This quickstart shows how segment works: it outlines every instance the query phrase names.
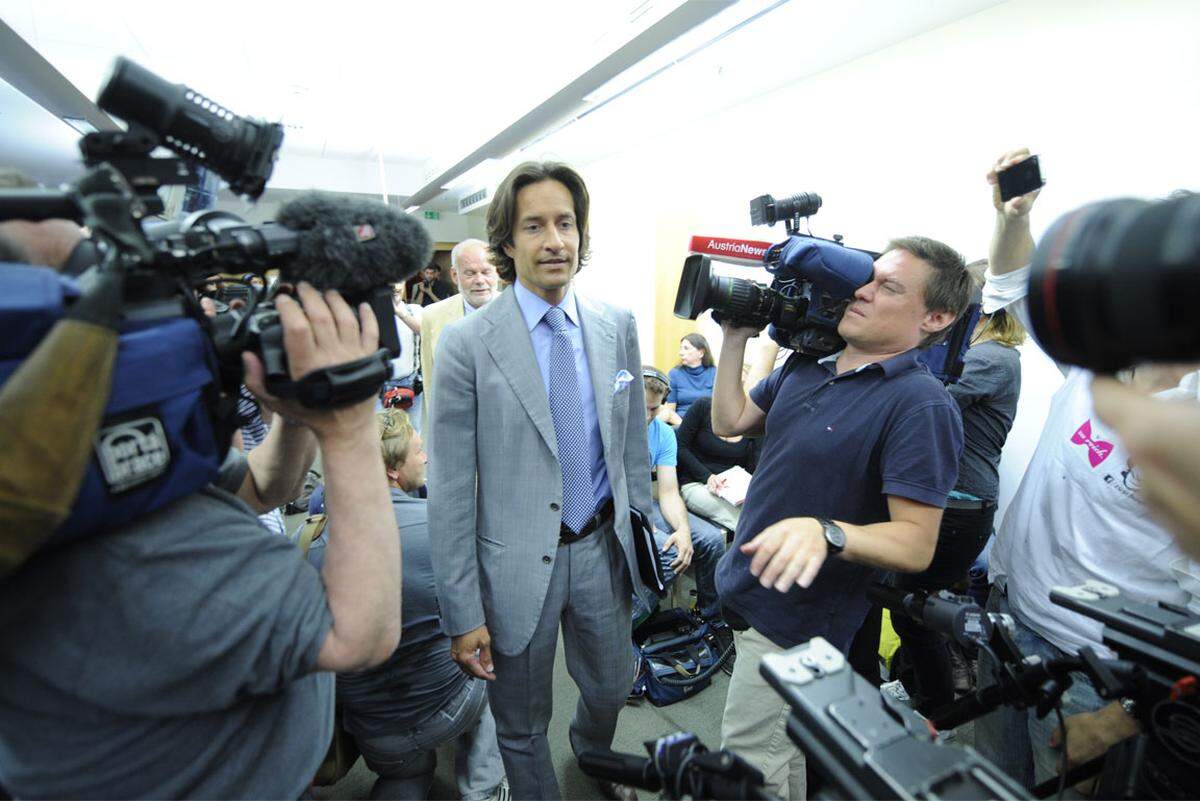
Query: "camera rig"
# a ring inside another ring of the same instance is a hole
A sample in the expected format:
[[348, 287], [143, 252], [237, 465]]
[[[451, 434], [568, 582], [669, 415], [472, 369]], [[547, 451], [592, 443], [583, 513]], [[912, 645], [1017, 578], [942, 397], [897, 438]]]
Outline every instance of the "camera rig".
[[[769, 286], [747, 279], [713, 274], [712, 257], [698, 252], [685, 258], [674, 307], [675, 316], [693, 320], [706, 310], [712, 308], [714, 321], [761, 329], [765, 327], [775, 343], [799, 353], [820, 358], [846, 347], [838, 331], [840, 321], [858, 289], [872, 280], [875, 260], [882, 254], [845, 245], [840, 234], [830, 239], [799, 233], [800, 222], [818, 211], [823, 201], [816, 193], [802, 193], [778, 200], [767, 194], [750, 201], [751, 224], [773, 225], [783, 219], [788, 237], [763, 251], [761, 266], [774, 277]], [[980, 316], [980, 304], [973, 300], [936, 343], [921, 350], [919, 359], [944, 383], [956, 382], [961, 374], [971, 335]], [[755, 243], [732, 243], [750, 253]]]
[[[368, 301], [380, 322], [381, 350], [352, 363], [315, 371], [298, 381], [291, 380], [282, 343], [282, 331], [271, 294], [249, 293], [242, 309], [226, 310], [208, 322], [192, 292], [209, 276], [219, 272], [258, 273], [292, 264], [304, 246], [304, 234], [273, 222], [256, 227], [225, 211], [200, 211], [177, 223], [151, 223], [152, 217], [164, 211], [159, 188], [194, 181], [197, 167], [210, 169], [227, 181], [232, 191], [256, 200], [265, 189], [283, 141], [283, 125], [241, 117], [183, 84], [172, 84], [121, 56], [97, 98], [97, 105], [127, 122], [129, 130], [86, 133], [79, 145], [87, 172], [65, 191], [0, 191], [0, 220], [66, 218], [88, 227], [98, 262], [97, 273], [120, 287], [109, 293], [118, 298], [120, 318], [141, 325], [177, 318], [192, 318], [210, 335], [224, 389], [234, 392], [242, 377], [240, 355], [246, 349], [258, 353], [265, 366], [270, 392], [315, 408], [345, 405], [375, 394], [390, 372], [389, 358], [399, 356], [399, 340], [392, 324], [391, 287], [385, 284], [354, 293], [341, 286], [351, 304]], [[354, 226], [362, 242], [375, 237], [379, 224]], [[167, 146], [176, 156], [154, 156], [157, 147]]]
[[[821, 637], [761, 660], [760, 672], [791, 708], [786, 730], [813, 766], [818, 785], [809, 787], [809, 797], [833, 799], [1037, 798], [1051, 796], [1062, 783], [1080, 781], [1102, 770], [1097, 798], [1196, 798], [1200, 773], [1200, 711], [1196, 704], [1197, 678], [1200, 674], [1200, 616], [1172, 604], [1151, 605], [1127, 601], [1112, 586], [1090, 581], [1078, 587], [1054, 588], [1050, 598], [1056, 603], [1105, 624], [1103, 640], [1119, 657], [1105, 660], [1086, 647], [1079, 656], [1045, 662], [1022, 656], [1011, 635], [1013, 622], [1009, 616], [984, 612], [972, 599], [948, 594], [903, 593], [876, 583], [869, 592], [874, 600], [956, 639], [991, 649], [997, 655], [996, 683], [939, 710], [929, 721], [854, 673], [841, 653]], [[936, 732], [974, 719], [1004, 704], [1046, 713], [1053, 708], [1076, 670], [1087, 674], [1103, 698], [1133, 697], [1143, 733], [1111, 748], [1106, 758], [1096, 759], [1030, 791], [1022, 787], [971, 748], [942, 740]], [[650, 759], [627, 754], [583, 755], [579, 762], [586, 773], [664, 792], [665, 797], [764, 798], [761, 774], [730, 751], [706, 752], [691, 734], [678, 734], [647, 743]]]

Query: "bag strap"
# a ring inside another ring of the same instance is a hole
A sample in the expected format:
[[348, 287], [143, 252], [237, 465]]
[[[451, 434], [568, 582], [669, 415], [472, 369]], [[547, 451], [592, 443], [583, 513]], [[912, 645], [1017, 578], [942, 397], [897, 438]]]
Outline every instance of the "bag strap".
[[297, 544], [301, 551], [302, 555], [307, 555], [312, 542], [321, 536], [327, 524], [327, 516], [324, 514], [315, 514], [307, 517], [300, 531]]

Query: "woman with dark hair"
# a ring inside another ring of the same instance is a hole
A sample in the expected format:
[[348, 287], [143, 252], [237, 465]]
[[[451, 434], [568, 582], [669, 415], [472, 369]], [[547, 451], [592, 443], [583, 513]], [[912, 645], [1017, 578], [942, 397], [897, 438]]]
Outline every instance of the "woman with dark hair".
[[680, 340], [680, 363], [669, 371], [671, 389], [659, 417], [672, 426], [679, 426], [691, 403], [700, 398], [711, 398], [716, 372], [715, 364], [707, 340], [700, 333], [689, 333]]
[[683, 500], [689, 511], [732, 531], [736, 530], [741, 508], [718, 495], [727, 481], [719, 475], [737, 465], [752, 474], [757, 463], [759, 439], [740, 436], [720, 437], [713, 432], [711, 421], [711, 398], [706, 397], [695, 400], [677, 431], [679, 469], [678, 474]]

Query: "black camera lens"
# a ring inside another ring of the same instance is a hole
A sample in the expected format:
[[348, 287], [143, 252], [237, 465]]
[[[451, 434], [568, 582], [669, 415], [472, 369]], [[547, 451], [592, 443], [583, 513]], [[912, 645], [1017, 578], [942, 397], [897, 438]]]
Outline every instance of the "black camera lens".
[[1200, 358], [1200, 196], [1192, 195], [1158, 202], [1124, 199], [1096, 203], [1076, 210], [1055, 221], [1042, 239], [1032, 259], [1028, 301], [1033, 331], [1042, 346], [1054, 359], [1100, 372], [1116, 371], [1140, 361], [1193, 361]]
[[822, 198], [817, 193], [800, 193], [777, 200], [769, 194], [753, 199], [750, 203], [751, 224], [756, 225], [773, 225], [780, 220], [788, 220], [794, 217], [806, 217], [816, 214], [822, 204]]
[[255, 198], [261, 195], [270, 176], [283, 136], [282, 126], [239, 117], [213, 101], [181, 84], [172, 84], [124, 57], [119, 57], [97, 100], [99, 107], [130, 123], [136, 123], [162, 136], [163, 143], [185, 158], [211, 168], [228, 182], [233, 192]]
[[676, 316], [685, 319], [695, 319], [706, 309], [713, 309], [713, 318], [718, 322], [726, 319], [741, 325], [762, 328], [769, 324], [794, 323], [797, 316], [796, 304], [775, 291], [759, 283], [740, 278], [712, 275], [710, 257], [694, 253], [686, 259], [677, 294], [674, 310]]

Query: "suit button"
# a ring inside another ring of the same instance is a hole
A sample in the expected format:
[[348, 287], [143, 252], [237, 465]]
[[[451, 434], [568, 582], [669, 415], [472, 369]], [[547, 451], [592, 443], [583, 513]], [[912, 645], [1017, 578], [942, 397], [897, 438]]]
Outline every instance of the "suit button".
[[546, 564], [550, 564], [552, 561], [551, 556], [547, 555], [543, 557], [543, 562]]
[[560, 505], [557, 503], [552, 502], [550, 505], [550, 510], [552, 511], [556, 511], [556, 512], [560, 510]]

